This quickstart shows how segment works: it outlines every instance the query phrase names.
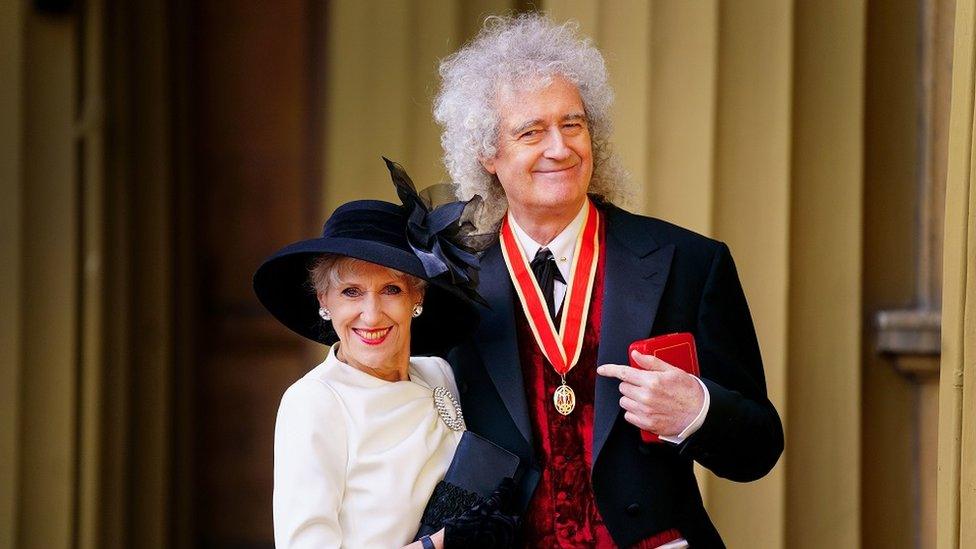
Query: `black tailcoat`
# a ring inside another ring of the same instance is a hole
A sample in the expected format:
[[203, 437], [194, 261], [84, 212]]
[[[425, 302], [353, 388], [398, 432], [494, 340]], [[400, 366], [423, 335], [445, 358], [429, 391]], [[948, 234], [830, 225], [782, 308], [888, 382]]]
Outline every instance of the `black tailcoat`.
[[[598, 363], [628, 364], [627, 349], [631, 342], [654, 335], [685, 331], [695, 335], [702, 377], [710, 395], [710, 409], [701, 428], [680, 445], [642, 443], [638, 429], [625, 421], [619, 405], [619, 380], [597, 376], [594, 411], [592, 484], [596, 503], [607, 528], [619, 546], [625, 547], [668, 528], [678, 528], [693, 547], [722, 547], [721, 540], [704, 509], [692, 466], [695, 460], [719, 476], [737, 481], [751, 481], [766, 475], [783, 451], [784, 439], [780, 418], [767, 396], [759, 348], [748, 307], [728, 248], [724, 244], [656, 219], [634, 215], [613, 206], [603, 206], [606, 222], [605, 275]], [[518, 304], [497, 242], [482, 258], [480, 291], [491, 306], [483, 309], [478, 332], [450, 353], [468, 428], [519, 454], [525, 467], [519, 488], [526, 502], [539, 479], [530, 418], [519, 357], [515, 315]]]

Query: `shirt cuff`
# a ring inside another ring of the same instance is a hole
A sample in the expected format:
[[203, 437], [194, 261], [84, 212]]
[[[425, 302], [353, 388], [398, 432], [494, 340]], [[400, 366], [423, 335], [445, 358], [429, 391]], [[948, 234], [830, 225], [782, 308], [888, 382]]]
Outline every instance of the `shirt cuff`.
[[704, 396], [702, 407], [698, 414], [690, 424], [676, 436], [659, 436], [660, 439], [676, 444], [680, 444], [697, 431], [703, 424], [710, 406], [710, 395], [707, 388], [700, 378], [695, 377], [703, 390]]

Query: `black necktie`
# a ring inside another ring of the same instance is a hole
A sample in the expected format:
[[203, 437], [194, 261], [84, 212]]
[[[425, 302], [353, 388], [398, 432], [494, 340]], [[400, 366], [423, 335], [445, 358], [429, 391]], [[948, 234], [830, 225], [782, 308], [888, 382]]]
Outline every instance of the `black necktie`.
[[556, 321], [556, 313], [554, 299], [554, 281], [558, 280], [565, 285], [565, 281], [556, 264], [554, 256], [548, 248], [540, 248], [531, 263], [531, 267], [537, 281], [545, 299], [552, 319]]

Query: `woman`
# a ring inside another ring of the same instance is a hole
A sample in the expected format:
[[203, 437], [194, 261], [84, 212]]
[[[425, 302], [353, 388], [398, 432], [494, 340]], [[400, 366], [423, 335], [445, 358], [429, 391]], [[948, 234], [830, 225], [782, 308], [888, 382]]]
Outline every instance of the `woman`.
[[[429, 498], [451, 462], [464, 427], [451, 367], [441, 358], [424, 356], [450, 347], [473, 330], [477, 316], [472, 301], [482, 300], [475, 291], [477, 258], [457, 242], [472, 225], [461, 222], [466, 206], [458, 202], [430, 212], [401, 167], [386, 159], [403, 206], [365, 199], [340, 206], [326, 222], [322, 237], [295, 243], [272, 255], [256, 272], [253, 285], [260, 300], [277, 319], [304, 337], [332, 346], [326, 359], [288, 389], [280, 404], [275, 432], [274, 501], [275, 540], [278, 547], [397, 547], [413, 541]], [[443, 547], [470, 534], [470, 528], [483, 517], [493, 517], [491, 527], [514, 530], [514, 522], [501, 520], [498, 497], [476, 506], [427, 539], [411, 544], [417, 547]]]

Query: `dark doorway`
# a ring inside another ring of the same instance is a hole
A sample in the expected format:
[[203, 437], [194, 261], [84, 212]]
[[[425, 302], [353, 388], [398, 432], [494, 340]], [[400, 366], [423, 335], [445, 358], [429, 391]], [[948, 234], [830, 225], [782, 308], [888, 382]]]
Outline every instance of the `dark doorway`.
[[315, 363], [302, 342], [267, 316], [251, 291], [251, 275], [261, 260], [283, 244], [316, 234], [320, 221], [322, 87], [325, 7], [320, 1], [285, 0], [274, 2], [191, 2], [177, 12], [174, 39], [177, 91], [183, 106], [177, 129], [177, 154], [182, 156], [181, 176], [177, 178], [178, 320], [177, 445], [177, 519], [185, 542], [196, 547], [273, 547], [271, 505], [273, 428], [278, 401], [284, 389]]

